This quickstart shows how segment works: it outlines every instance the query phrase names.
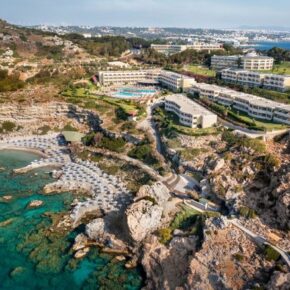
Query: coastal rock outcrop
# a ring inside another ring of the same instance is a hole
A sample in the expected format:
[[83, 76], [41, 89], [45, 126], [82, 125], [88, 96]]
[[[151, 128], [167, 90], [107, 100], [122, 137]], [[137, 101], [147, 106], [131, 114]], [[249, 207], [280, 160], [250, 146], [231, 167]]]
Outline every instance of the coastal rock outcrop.
[[170, 193], [167, 187], [161, 182], [157, 182], [152, 185], [151, 186], [147, 185], [142, 186], [139, 190], [136, 196], [136, 199], [147, 197], [149, 196], [149, 197], [153, 198], [156, 202], [156, 203], [161, 205], [165, 202], [167, 202], [170, 197]]
[[146, 185], [142, 186], [139, 190], [135, 198], [135, 202], [130, 205], [127, 209], [125, 213], [126, 223], [130, 239], [136, 242], [141, 242], [146, 236], [159, 228], [161, 223], [162, 217], [166, 204], [170, 197], [169, 189], [161, 182], [157, 182], [150, 186]]
[[86, 225], [86, 233], [91, 240], [103, 240], [104, 237], [106, 232], [106, 228], [104, 219], [100, 218], [97, 218]]
[[126, 215], [128, 228], [130, 237], [136, 242], [140, 242], [150, 233], [158, 229], [162, 217], [163, 209], [160, 205], [154, 205], [151, 201], [143, 199], [130, 205], [126, 211]]
[[173, 238], [168, 247], [159, 243], [157, 237], [152, 236], [144, 242], [142, 264], [147, 275], [147, 284], [145, 289], [184, 289], [183, 286], [186, 278], [188, 267], [196, 248], [196, 237], [192, 236], [186, 237], [177, 237]]
[[278, 272], [276, 270], [272, 276], [270, 281], [267, 286], [267, 289], [270, 290], [283, 290], [290, 289], [290, 273], [286, 273]]

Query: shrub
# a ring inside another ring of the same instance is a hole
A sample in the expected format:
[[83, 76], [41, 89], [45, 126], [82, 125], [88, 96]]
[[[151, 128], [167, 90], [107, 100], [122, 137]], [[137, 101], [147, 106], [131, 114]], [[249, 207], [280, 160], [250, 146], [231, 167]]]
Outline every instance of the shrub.
[[121, 120], [125, 120], [124, 121], [128, 119], [129, 115], [130, 114], [127, 114], [123, 108], [120, 107], [115, 110], [115, 114], [117, 118], [117, 119]]
[[240, 215], [244, 217], [249, 219], [254, 218], [256, 217], [256, 213], [253, 209], [246, 207], [241, 207], [239, 210]]
[[244, 256], [238, 253], [234, 254], [233, 256], [236, 260], [241, 262], [242, 260], [243, 262]]
[[160, 242], [163, 244], [167, 244], [172, 238], [172, 230], [169, 228], [163, 228], [158, 231], [158, 234], [160, 238]]
[[152, 150], [150, 146], [151, 145], [145, 144], [143, 145], [141, 145], [137, 146], [128, 152], [128, 156], [145, 162], [146, 163], [150, 165], [157, 164], [158, 162], [156, 158], [152, 155]]
[[103, 148], [116, 152], [122, 152], [126, 143], [123, 138], [121, 138], [111, 139], [107, 137], [103, 137], [99, 144], [96, 144], [100, 147]]
[[44, 135], [48, 133], [51, 129], [50, 126], [46, 125], [43, 126], [39, 128], [38, 129], [38, 134], [40, 135]]
[[63, 131], [77, 131], [77, 129], [70, 124], [68, 124], [64, 126]]
[[4, 121], [2, 124], [2, 130], [6, 132], [11, 132], [16, 129], [16, 124], [14, 122], [8, 121]]
[[280, 160], [275, 156], [271, 154], [267, 154], [266, 156], [265, 154], [264, 161], [268, 167], [279, 167], [280, 165]]
[[280, 258], [280, 254], [272, 247], [269, 245], [268, 244], [265, 248], [264, 252], [266, 256], [266, 259], [270, 261], [272, 261], [270, 260], [276, 261]]

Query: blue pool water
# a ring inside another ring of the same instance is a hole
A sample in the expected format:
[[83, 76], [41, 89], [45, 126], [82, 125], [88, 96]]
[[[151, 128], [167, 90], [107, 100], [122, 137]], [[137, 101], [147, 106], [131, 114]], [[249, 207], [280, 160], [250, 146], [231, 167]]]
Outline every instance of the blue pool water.
[[129, 88], [119, 88], [113, 95], [114, 97], [121, 98], [140, 98], [146, 95], [152, 95], [152, 96], [158, 91], [154, 89], [147, 89]]
[[[15, 175], [11, 174], [12, 169], [22, 167], [37, 158], [34, 154], [15, 151], [0, 151], [0, 255], [1, 259], [0, 266], [0, 289], [5, 290], [68, 289], [72, 290], [79, 289], [126, 289], [133, 290], [142, 288], [142, 277], [139, 269], [129, 270], [125, 269], [124, 263], [116, 263], [112, 256], [100, 253], [98, 249], [92, 249], [87, 257], [82, 260], [75, 260], [70, 249], [76, 235], [83, 230], [82, 226], [73, 232], [62, 230], [49, 231], [52, 224], [61, 219], [61, 215], [65, 213], [70, 209], [70, 205], [75, 197], [69, 193], [53, 195], [43, 195], [42, 190], [43, 186], [52, 181], [46, 169], [37, 171], [22, 175]], [[33, 209], [27, 207], [30, 201], [38, 199], [44, 202], [41, 207]], [[2, 196], [12, 196], [12, 200], [6, 201]]]

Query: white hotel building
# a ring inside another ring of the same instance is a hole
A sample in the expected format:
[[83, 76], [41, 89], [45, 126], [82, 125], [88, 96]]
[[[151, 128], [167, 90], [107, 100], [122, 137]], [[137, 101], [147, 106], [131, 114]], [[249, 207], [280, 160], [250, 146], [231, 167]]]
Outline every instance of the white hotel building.
[[222, 44], [216, 43], [197, 42], [190, 45], [178, 45], [164, 44], [166, 45], [160, 44], [151, 44], [151, 48], [160, 53], [168, 55], [179, 53], [188, 49], [190, 49], [200, 51], [204, 50], [208, 51], [217, 50], [221, 50], [223, 49]]
[[215, 55], [211, 57], [211, 65], [212, 69], [219, 70], [227, 68], [240, 68], [244, 70], [270, 70], [273, 68], [274, 60], [272, 57], [264, 56], [257, 55], [256, 53], [249, 53], [243, 56], [237, 55], [223, 56]]
[[194, 78], [182, 75], [174, 72], [162, 70], [129, 70], [127, 71], [100, 71], [98, 74], [100, 84], [104, 86], [114, 85], [131, 84], [144, 83], [149, 82], [159, 84], [175, 92], [184, 91], [188, 90], [192, 85], [196, 82]]
[[213, 101], [221, 104], [226, 106], [230, 106], [249, 115], [250, 116], [259, 119], [268, 120], [272, 120], [276, 122], [285, 124], [290, 125], [290, 105], [283, 104], [252, 95], [239, 92], [229, 89], [213, 85], [206, 84], [202, 83], [195, 83], [189, 91], [190, 94], [198, 94], [200, 98], [207, 98]]
[[98, 74], [99, 81], [101, 85], [106, 86], [112, 85], [131, 84], [141, 82], [147, 80], [153, 80], [151, 81], [158, 80], [158, 79], [160, 72], [160, 70], [124, 70], [120, 71], [99, 71]]
[[285, 91], [290, 89], [290, 75], [282, 75], [268, 74], [251, 71], [244, 70], [240, 69], [225, 69], [221, 71], [221, 76], [222, 80], [230, 83], [234, 83], [251, 87], [263, 87], [267, 89], [275, 90], [280, 91]]
[[211, 127], [217, 123], [217, 115], [207, 110], [203, 107], [188, 98], [182, 94], [174, 94], [165, 97], [165, 110], [171, 112], [175, 113], [179, 118], [179, 122], [183, 125], [189, 127], [194, 128], [198, 127], [205, 128]]

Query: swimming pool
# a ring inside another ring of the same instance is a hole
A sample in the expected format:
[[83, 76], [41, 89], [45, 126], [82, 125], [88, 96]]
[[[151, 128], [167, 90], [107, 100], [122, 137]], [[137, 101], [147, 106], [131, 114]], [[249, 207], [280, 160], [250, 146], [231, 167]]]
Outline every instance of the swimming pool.
[[152, 96], [157, 93], [157, 90], [155, 89], [134, 88], [120, 88], [115, 92], [114, 91], [113, 96], [119, 98], [140, 98], [146, 96]]

